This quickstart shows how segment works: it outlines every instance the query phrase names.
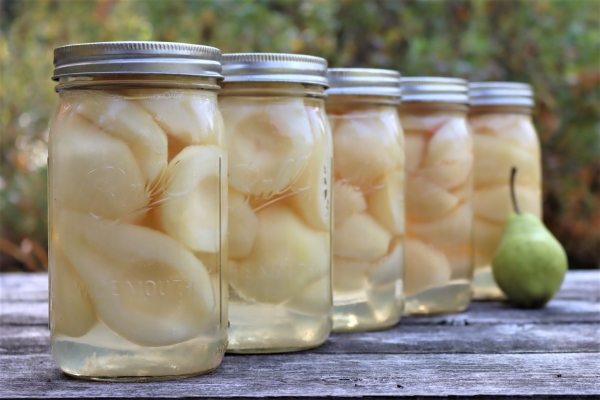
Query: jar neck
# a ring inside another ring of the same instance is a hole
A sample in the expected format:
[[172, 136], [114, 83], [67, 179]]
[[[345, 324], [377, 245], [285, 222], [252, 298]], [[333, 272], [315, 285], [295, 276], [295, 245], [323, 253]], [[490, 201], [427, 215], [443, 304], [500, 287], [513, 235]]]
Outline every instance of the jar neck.
[[323, 86], [311, 84], [296, 83], [288, 82], [221, 82], [221, 89], [219, 96], [259, 97], [306, 97], [322, 99], [326, 97]]
[[181, 76], [169, 75], [132, 75], [101, 75], [91, 76], [61, 77], [58, 84], [55, 88], [56, 92], [75, 90], [107, 90], [136, 88], [161, 89], [189, 89], [219, 91], [220, 89], [216, 78], [212, 77]]
[[532, 112], [532, 108], [523, 106], [505, 106], [495, 105], [493, 106], [472, 106], [469, 110], [469, 116], [479, 115], [486, 114], [519, 114], [524, 115], [531, 116]]
[[400, 103], [398, 97], [388, 96], [358, 95], [328, 95], [326, 102], [327, 105], [336, 106], [379, 106], [383, 105], [392, 106], [396, 106]]
[[469, 110], [468, 105], [459, 103], [439, 102], [401, 102], [398, 108], [400, 113], [420, 114], [439, 113], [445, 112], [466, 114]]

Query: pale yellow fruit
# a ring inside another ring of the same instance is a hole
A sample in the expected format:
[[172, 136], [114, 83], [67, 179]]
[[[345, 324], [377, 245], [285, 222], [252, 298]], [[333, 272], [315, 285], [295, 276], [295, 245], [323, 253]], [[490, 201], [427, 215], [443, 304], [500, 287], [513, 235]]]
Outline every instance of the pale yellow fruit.
[[252, 209], [246, 200], [244, 195], [230, 188], [229, 193], [229, 257], [237, 258], [246, 256], [250, 253], [259, 229], [259, 222], [257, 217]]
[[476, 255], [476, 267], [483, 265], [489, 265], [493, 257], [502, 238], [503, 224], [499, 223], [495, 223], [488, 221], [481, 220], [480, 218], [475, 217], [473, 226], [474, 234], [474, 246]]
[[72, 114], [58, 127], [50, 145], [54, 156], [51, 163], [55, 180], [53, 185], [61, 189], [54, 192], [58, 205], [102, 218], [117, 220], [137, 221], [145, 212], [150, 199], [145, 187], [145, 180], [131, 151], [125, 143], [107, 134], [76, 114]]
[[406, 160], [404, 151], [405, 147], [405, 143], [404, 138], [405, 134], [401, 124], [397, 110], [387, 106], [377, 107], [376, 110], [378, 116], [386, 127], [386, 130], [391, 137], [394, 137], [399, 147], [398, 162], [399, 160], [398, 169], [403, 171], [405, 167], [405, 160]]
[[171, 89], [172, 90], [158, 91], [154, 90], [150, 91], [137, 90], [133, 93], [126, 91], [129, 95], [134, 95], [164, 131], [186, 145], [224, 145], [224, 135], [222, 119], [216, 103], [216, 94], [204, 91], [196, 91], [192, 94], [187, 91]]
[[467, 179], [472, 168], [473, 162], [473, 142], [465, 121], [458, 118], [451, 118], [443, 127], [438, 130], [428, 143], [426, 155], [423, 160], [423, 168], [417, 171], [418, 175], [439, 186], [445, 189], [450, 189], [464, 183]]
[[406, 213], [412, 218], [423, 220], [429, 220], [438, 218], [444, 215], [457, 206], [459, 199], [436, 185], [420, 177], [413, 177], [408, 179], [406, 186]]
[[385, 173], [400, 168], [404, 159], [403, 151], [398, 140], [399, 128], [392, 132], [377, 113], [362, 115], [358, 112], [347, 114], [337, 124], [333, 136], [334, 168], [336, 173], [352, 184], [362, 186], [372, 182]]
[[539, 145], [538, 136], [533, 125], [530, 115], [518, 114], [494, 113], [479, 114], [469, 117], [469, 123], [475, 135], [479, 134], [492, 135], [504, 138], [514, 142], [519, 147], [535, 152], [539, 152]]
[[336, 227], [344, 223], [348, 217], [358, 212], [366, 211], [367, 205], [365, 198], [360, 190], [348, 184], [336, 180], [333, 185], [334, 223]]
[[475, 187], [479, 187], [500, 184], [504, 184], [509, 181], [510, 171], [513, 166], [518, 168], [517, 184], [532, 185], [539, 185], [541, 178], [539, 149], [533, 149], [522, 147], [518, 140], [508, 137], [476, 134], [474, 137], [474, 169], [475, 173], [474, 180]]
[[[510, 189], [508, 184], [492, 187], [474, 191], [473, 202], [474, 214], [489, 220], [503, 223], [514, 211], [510, 198]], [[541, 216], [542, 207], [541, 192], [538, 188], [534, 188], [517, 185], [515, 189], [518, 204], [521, 211], [531, 213], [539, 217]]]
[[[219, 299], [219, 303], [216, 303], [213, 311], [212, 320], [219, 323], [220, 327], [227, 327], [228, 323], [228, 311], [229, 287], [225, 272], [219, 274], [216, 270], [210, 274], [211, 284], [216, 299]], [[223, 262], [223, 268], [226, 268], [227, 262]]]
[[[486, 256], [481, 254], [477, 252], [474, 252], [474, 267], [475, 265], [474, 283], [476, 283], [479, 274], [482, 272], [488, 273], [491, 272], [491, 264], [493, 257]], [[487, 271], [482, 271], [482, 269], [485, 270]]]
[[273, 100], [265, 100], [223, 97], [218, 101], [224, 119], [229, 155], [229, 184], [242, 193], [269, 198], [286, 190], [292, 185], [302, 172], [306, 165], [314, 146], [314, 140], [308, 116], [302, 98], [277, 98]]
[[445, 256], [451, 268], [452, 272], [451, 280], [460, 279], [466, 279], [470, 280], [472, 278], [474, 257], [473, 254], [473, 247], [471, 243], [469, 243], [462, 245], [456, 245], [438, 248]]
[[[216, 146], [201, 146], [193, 145], [187, 147], [174, 158], [169, 164], [166, 174], [165, 190], [158, 202], [159, 206], [160, 220], [166, 233], [183, 244], [192, 251], [217, 252], [221, 246], [219, 225], [220, 209], [220, 191], [219, 166], [224, 150]], [[227, 232], [220, 232], [223, 237]]]
[[471, 172], [468, 177], [466, 182], [461, 185], [456, 187], [449, 191], [449, 193], [457, 198], [459, 202], [463, 202], [470, 201], [473, 195], [472, 172]]
[[85, 285], [65, 255], [60, 245], [54, 245], [50, 257], [50, 300], [51, 324], [53, 332], [62, 334], [71, 337], [80, 337], [87, 333], [97, 321], [96, 314]]
[[442, 162], [434, 166], [423, 168], [413, 172], [412, 176], [420, 177], [446, 190], [451, 190], [466, 184], [471, 184], [470, 180], [473, 164], [473, 158], [472, 154], [465, 154], [462, 159]]
[[415, 114], [407, 112], [400, 112], [400, 118], [403, 129], [407, 135], [420, 134], [424, 134], [428, 137], [431, 136], [453, 116], [445, 112], [441, 113], [432, 113], [422, 114], [424, 113]]
[[426, 147], [426, 141], [423, 135], [419, 134], [413, 134], [404, 136], [405, 150], [406, 167], [406, 171], [413, 171], [419, 168], [421, 164], [424, 154]]
[[343, 116], [327, 114], [328, 118], [328, 122], [332, 133], [336, 128], [338, 123], [343, 117]]
[[472, 138], [467, 127], [466, 121], [458, 118], [452, 118], [438, 130], [430, 140], [428, 144], [427, 151], [424, 161], [424, 166], [430, 166], [449, 161], [460, 160], [466, 155], [472, 154]]
[[335, 228], [333, 239], [334, 254], [341, 257], [364, 261], [370, 261], [386, 255], [392, 235], [384, 228], [372, 217], [366, 213], [356, 213], [351, 216], [343, 223]]
[[145, 227], [99, 220], [76, 212], [62, 211], [56, 224], [65, 254], [85, 284], [100, 319], [111, 329], [125, 339], [143, 346], [165, 346], [189, 340], [213, 329], [214, 323], [211, 319], [215, 303], [210, 277], [202, 263], [182, 245], [167, 235]]
[[390, 252], [380, 259], [371, 264], [368, 274], [368, 281], [373, 286], [384, 286], [396, 283], [396, 281], [404, 279], [404, 266], [405, 262], [404, 257], [404, 245], [402, 240], [396, 240], [393, 244]]
[[472, 208], [470, 203], [466, 203], [457, 207], [448, 214], [439, 219], [425, 222], [408, 222], [407, 227], [408, 231], [411, 236], [415, 236], [424, 241], [439, 246], [443, 246], [466, 243], [471, 241], [472, 236]]
[[449, 281], [451, 274], [451, 268], [443, 253], [439, 251], [432, 246], [427, 245], [421, 241], [408, 238], [405, 243], [406, 259], [405, 286], [405, 292], [406, 296], [411, 296], [429, 288], [444, 285]]
[[393, 234], [403, 234], [405, 230], [404, 205], [404, 172], [396, 170], [388, 173], [374, 182], [373, 186], [366, 195], [369, 213], [375, 217], [380, 224]]
[[302, 290], [305, 286], [329, 273], [330, 263], [329, 234], [325, 232], [315, 231], [305, 225], [301, 219], [288, 208], [278, 205], [273, 205], [258, 212], [259, 226], [258, 234], [251, 252], [249, 256], [240, 260], [236, 267], [229, 268], [229, 281], [236, 293], [247, 300], [263, 303], [279, 304], [293, 297]]
[[329, 277], [324, 277], [310, 284], [295, 296], [282, 305], [287, 309], [309, 315], [324, 316], [331, 314], [332, 304], [331, 286]]
[[342, 292], [351, 292], [363, 290], [365, 289], [367, 281], [367, 272], [370, 267], [370, 262], [350, 259], [335, 256], [333, 260], [333, 287], [335, 293]]
[[218, 274], [218, 269], [221, 263], [221, 254], [217, 253], [203, 252], [193, 252], [194, 256], [200, 260], [206, 269], [209, 274]]
[[313, 228], [325, 231], [331, 231], [331, 216], [332, 148], [330, 132], [327, 130], [325, 113], [313, 107], [307, 107], [307, 114], [310, 120], [315, 143], [311, 156], [304, 170], [294, 184], [293, 188], [297, 193], [290, 198], [290, 203], [308, 223]]
[[146, 110], [136, 101], [126, 100], [122, 97], [99, 92], [91, 92], [81, 97], [76, 107], [78, 113], [108, 133], [122, 140], [129, 146], [135, 157], [146, 180], [152, 182], [159, 178], [167, 164], [168, 147], [166, 135]]

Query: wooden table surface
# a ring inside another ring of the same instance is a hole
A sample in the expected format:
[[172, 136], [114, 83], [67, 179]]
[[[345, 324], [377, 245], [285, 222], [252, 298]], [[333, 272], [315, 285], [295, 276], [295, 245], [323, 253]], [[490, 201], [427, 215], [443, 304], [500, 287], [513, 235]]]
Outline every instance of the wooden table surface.
[[237, 397], [362, 397], [417, 396], [421, 397], [458, 396], [464, 397], [495, 396], [600, 397], [600, 271], [573, 271], [568, 273], [560, 293], [542, 310], [515, 310], [500, 302], [474, 302], [468, 311], [460, 314], [426, 317], [405, 317], [396, 328], [380, 332], [332, 335], [324, 345], [314, 350], [289, 354], [248, 356], [226, 355], [220, 368], [207, 375], [177, 381], [148, 383], [103, 383], [83, 381], [70, 378], [60, 372], [50, 354], [47, 314], [47, 274], [0, 274], [0, 397], [88, 397]]

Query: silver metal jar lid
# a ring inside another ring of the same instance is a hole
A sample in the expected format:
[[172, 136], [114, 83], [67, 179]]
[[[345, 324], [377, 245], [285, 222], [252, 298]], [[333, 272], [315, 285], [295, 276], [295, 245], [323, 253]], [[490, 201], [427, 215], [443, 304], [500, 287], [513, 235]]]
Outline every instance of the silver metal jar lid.
[[497, 105], [504, 106], [517, 106], [532, 107], [535, 105], [534, 100], [534, 94], [532, 86], [526, 83], [508, 82], [470, 82], [469, 87], [470, 106], [493, 106]]
[[328, 86], [326, 75], [327, 63], [325, 59], [318, 57], [302, 55], [275, 53], [234, 53], [232, 54], [224, 54], [222, 60], [223, 68], [224, 82], [288, 82], [320, 85], [326, 87]]
[[441, 102], [465, 104], [469, 103], [467, 80], [457, 78], [435, 77], [412, 77], [406, 78], [402, 77], [400, 81], [401, 102]]
[[133, 41], [124, 41], [120, 42], [104, 42], [77, 44], [58, 47], [54, 51], [54, 73], [52, 80], [58, 81], [60, 77], [71, 76], [86, 76], [113, 74], [139, 74], [178, 75], [221, 78], [221, 51], [216, 48], [205, 46], [180, 43]]
[[383, 69], [355, 68], [331, 68], [327, 70], [327, 77], [329, 84], [329, 88], [326, 92], [327, 95], [367, 95], [396, 97], [400, 97], [400, 79], [401, 75], [398, 71]]

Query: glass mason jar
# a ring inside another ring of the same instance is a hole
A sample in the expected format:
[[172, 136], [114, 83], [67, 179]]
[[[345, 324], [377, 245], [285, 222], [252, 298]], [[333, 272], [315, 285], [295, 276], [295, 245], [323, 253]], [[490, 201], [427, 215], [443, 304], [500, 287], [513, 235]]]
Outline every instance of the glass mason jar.
[[534, 105], [533, 91], [530, 85], [522, 83], [500, 82], [478, 82], [469, 84], [470, 103], [469, 124], [474, 135], [474, 249], [475, 271], [473, 283], [474, 299], [497, 299], [505, 296], [495, 283], [491, 269], [491, 262], [501, 239], [504, 222], [513, 211], [509, 193], [509, 183], [510, 171], [513, 166], [519, 170], [516, 176], [516, 194], [521, 210], [542, 217], [541, 179], [541, 154], [539, 140], [532, 121], [531, 112]]
[[223, 59], [223, 74], [225, 78], [219, 97], [219, 106], [223, 114], [229, 151], [229, 261], [228, 265], [230, 325], [228, 351], [240, 353], [270, 353], [300, 350], [314, 347], [323, 343], [330, 333], [332, 320], [331, 267], [331, 172], [332, 154], [331, 133], [324, 109], [326, 60], [316, 57], [282, 54], [251, 53], [247, 54], [224, 54]]
[[326, 106], [333, 137], [334, 165], [333, 196], [334, 200], [333, 279], [334, 311], [334, 331], [358, 331], [382, 329], [393, 326], [399, 322], [403, 309], [404, 245], [405, 224], [404, 219], [404, 138], [397, 111], [400, 93], [400, 74], [396, 71], [377, 69], [340, 68], [328, 70], [329, 87], [327, 94]]
[[221, 362], [227, 344], [227, 284], [222, 279], [220, 267], [225, 256], [226, 218], [221, 217], [227, 205], [227, 172], [226, 143], [217, 101], [221, 52], [215, 48], [186, 44], [151, 42], [111, 42], [63, 46], [55, 50], [54, 80], [58, 81], [59, 104], [50, 129], [49, 153], [50, 319], [52, 352], [59, 367], [67, 374], [86, 379], [135, 381], [174, 379], [200, 374], [216, 368]]
[[406, 163], [406, 232], [405, 313], [410, 314], [428, 314], [458, 312], [467, 309], [472, 294], [470, 286], [473, 270], [472, 227], [472, 191], [473, 141], [466, 121], [468, 98], [466, 80], [450, 78], [422, 77], [418, 78], [402, 78], [401, 83], [402, 101], [399, 108], [401, 121], [405, 135]]

